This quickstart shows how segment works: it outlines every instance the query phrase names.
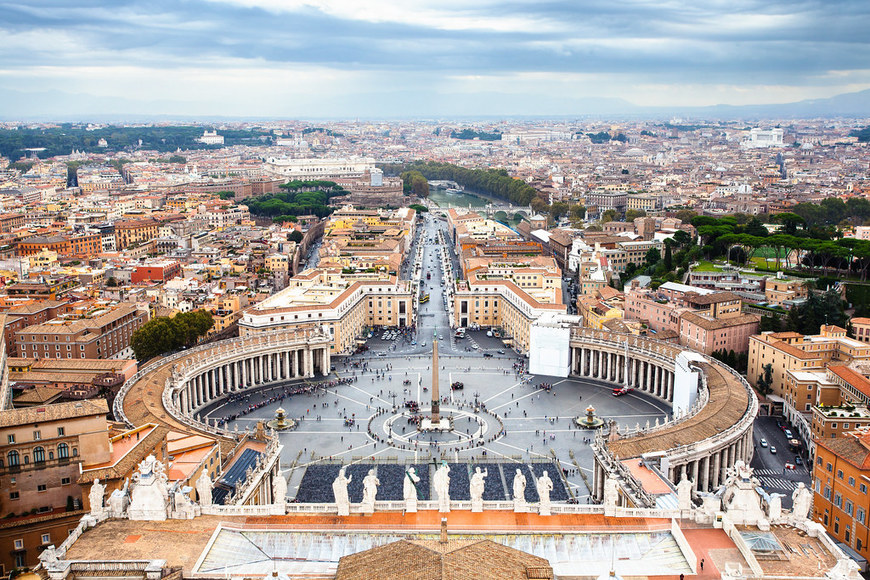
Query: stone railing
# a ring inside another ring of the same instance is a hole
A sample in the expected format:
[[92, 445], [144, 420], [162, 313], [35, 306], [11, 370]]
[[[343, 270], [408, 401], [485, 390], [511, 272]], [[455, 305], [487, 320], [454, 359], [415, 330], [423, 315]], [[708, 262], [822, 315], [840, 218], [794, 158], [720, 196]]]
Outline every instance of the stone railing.
[[642, 484], [636, 480], [627, 467], [607, 449], [606, 442], [605, 428], [596, 430], [595, 438], [592, 446], [593, 452], [607, 472], [616, 474], [625, 484], [623, 491], [627, 492], [635, 505], [650, 508], [656, 504], [654, 498], [643, 489]]
[[624, 353], [626, 342], [629, 348], [629, 353], [642, 356], [662, 363], [666, 368], [672, 368], [677, 355], [686, 349], [682, 347], [647, 337], [640, 337], [632, 335], [612, 333], [589, 328], [582, 328], [576, 327], [571, 329], [570, 341], [587, 343], [598, 346], [606, 346]]
[[274, 431], [270, 431], [269, 438], [264, 455], [260, 457], [255, 469], [241, 482], [237, 486], [233, 495], [234, 499], [233, 503], [241, 505], [247, 501], [255, 487], [261, 483], [266, 474], [270, 472], [279, 458], [280, 452], [283, 448], [278, 442], [278, 438]]
[[764, 571], [755, 557], [751, 548], [741, 535], [734, 524], [726, 517], [723, 521], [723, 529], [735, 545], [749, 566], [753, 574], [759, 578], [764, 576]]
[[671, 419], [666, 419], [661, 423], [648, 427], [643, 427], [632, 429], [619, 429], [620, 438], [629, 438], [651, 434], [674, 427], [695, 417], [706, 405], [709, 401], [709, 390], [706, 377], [703, 373], [700, 373], [701, 387], [699, 397], [692, 406], [686, 413], [677, 414]]

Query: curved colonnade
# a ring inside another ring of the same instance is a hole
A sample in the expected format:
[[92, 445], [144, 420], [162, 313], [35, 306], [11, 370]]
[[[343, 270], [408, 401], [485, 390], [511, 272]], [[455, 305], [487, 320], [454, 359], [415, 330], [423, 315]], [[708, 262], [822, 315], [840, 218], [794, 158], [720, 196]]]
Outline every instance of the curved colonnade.
[[[597, 440], [592, 496], [602, 500], [605, 480], [610, 472], [629, 478], [629, 471], [621, 462], [625, 460], [643, 458], [675, 485], [685, 476], [692, 480], [697, 491], [714, 490], [724, 483], [726, 467], [733, 466], [737, 460], [750, 461], [753, 455], [752, 427], [758, 408], [757, 398], [748, 383], [735, 371], [717, 361], [694, 353], [680, 364], [681, 353], [691, 352], [679, 346], [631, 335], [623, 335], [583, 328], [573, 328], [570, 339], [572, 375], [611, 382], [620, 386], [627, 385], [673, 405], [680, 372], [677, 365], [686, 364], [683, 376], [693, 374], [697, 376], [692, 388], [697, 388], [696, 402], [682, 411], [676, 410], [674, 419], [662, 425], [625, 434], [615, 434]], [[635, 481], [631, 488], [641, 489]], [[642, 491], [635, 495], [643, 497]]]
[[151, 422], [177, 428], [191, 428], [222, 437], [232, 437], [234, 433], [211, 426], [196, 419], [198, 413], [211, 403], [229, 394], [275, 383], [330, 374], [331, 368], [330, 346], [333, 341], [323, 326], [293, 330], [285, 330], [232, 339], [198, 347], [147, 364], [124, 384], [113, 405], [115, 417], [134, 427]]

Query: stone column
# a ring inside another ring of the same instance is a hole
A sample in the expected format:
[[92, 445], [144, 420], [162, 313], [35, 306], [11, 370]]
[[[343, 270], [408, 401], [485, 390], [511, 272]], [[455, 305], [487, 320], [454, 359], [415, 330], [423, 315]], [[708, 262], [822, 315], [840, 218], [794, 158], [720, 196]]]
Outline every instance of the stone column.
[[696, 460], [691, 463], [692, 475], [692, 480], [694, 484], [694, 487], [696, 491], [699, 489], [699, 462], [700, 461]]
[[713, 454], [712, 485], [714, 489], [718, 489], [720, 482], [721, 453], [722, 452], [718, 451]]
[[709, 478], [710, 460], [710, 456], [707, 456], [702, 459], [701, 481], [700, 490], [706, 492], [709, 488]]

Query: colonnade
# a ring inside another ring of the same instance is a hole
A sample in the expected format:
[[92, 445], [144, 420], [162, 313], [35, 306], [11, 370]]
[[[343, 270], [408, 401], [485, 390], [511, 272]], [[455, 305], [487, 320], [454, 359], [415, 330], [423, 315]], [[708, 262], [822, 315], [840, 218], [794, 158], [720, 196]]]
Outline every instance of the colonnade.
[[209, 402], [226, 394], [265, 384], [302, 378], [314, 377], [318, 373], [326, 376], [330, 371], [330, 354], [328, 346], [314, 348], [304, 345], [299, 348], [258, 353], [254, 352], [244, 358], [227, 358], [202, 369], [187, 379], [183, 387], [175, 393], [176, 403], [180, 411], [185, 414], [190, 414]]
[[571, 367], [573, 375], [601, 380], [647, 392], [669, 402], [673, 402], [674, 377], [673, 364], [670, 369], [655, 361], [631, 356], [632, 353], [614, 352], [591, 347], [573, 346], [571, 350]]

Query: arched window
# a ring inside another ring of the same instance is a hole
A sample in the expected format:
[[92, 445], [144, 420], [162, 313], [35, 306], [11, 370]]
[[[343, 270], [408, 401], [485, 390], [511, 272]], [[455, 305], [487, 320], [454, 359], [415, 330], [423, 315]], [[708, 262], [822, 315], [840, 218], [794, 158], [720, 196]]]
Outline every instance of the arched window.
[[69, 458], [69, 446], [65, 443], [60, 443], [57, 448], [58, 456], [59, 459]]
[[45, 452], [43, 447], [37, 447], [33, 449], [33, 457], [34, 463], [41, 463], [45, 462]]
[[73, 457], [77, 457], [78, 456], [78, 452], [77, 448], [73, 448], [73, 452], [72, 453]]
[[10, 467], [18, 466], [20, 463], [20, 459], [18, 451], [13, 450], [8, 453], [7, 457], [8, 463]]

